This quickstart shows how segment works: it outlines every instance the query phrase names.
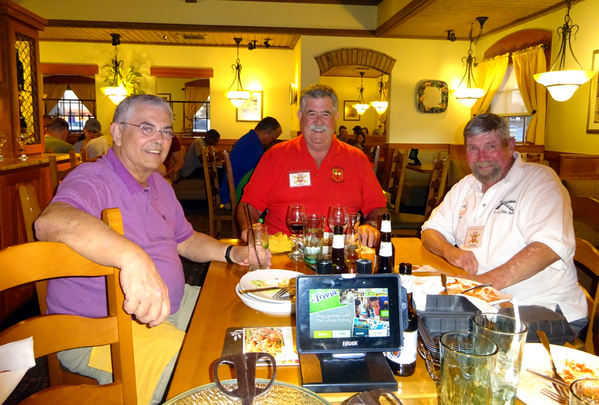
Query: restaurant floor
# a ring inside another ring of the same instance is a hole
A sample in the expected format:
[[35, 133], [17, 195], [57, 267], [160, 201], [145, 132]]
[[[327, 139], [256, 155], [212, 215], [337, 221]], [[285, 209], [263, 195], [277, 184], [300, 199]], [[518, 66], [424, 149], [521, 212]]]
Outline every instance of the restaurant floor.
[[[4, 403], [4, 405], [14, 405], [36, 392], [49, 386], [47, 371], [47, 363], [45, 357], [36, 360], [36, 366], [28, 370], [22, 381]], [[208, 213], [208, 209], [205, 201], [190, 200], [181, 202], [186, 216], [197, 232], [208, 233], [209, 229]], [[183, 258], [182, 261], [187, 284], [202, 286], [210, 263], [196, 263]], [[0, 331], [1, 331], [22, 320], [34, 316], [39, 315], [39, 307], [36, 297], [27, 303], [6, 320], [0, 323]], [[222, 238], [232, 238], [231, 222], [223, 222], [222, 227]]]

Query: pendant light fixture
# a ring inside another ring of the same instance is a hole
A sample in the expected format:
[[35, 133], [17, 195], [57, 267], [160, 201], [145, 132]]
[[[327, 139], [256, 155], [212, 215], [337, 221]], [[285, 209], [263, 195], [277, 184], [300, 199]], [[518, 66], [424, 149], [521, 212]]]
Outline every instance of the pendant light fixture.
[[[242, 85], [240, 76], [242, 68], [239, 57], [239, 46], [242, 40], [241, 38], [233, 38], [237, 45], [237, 56], [236, 63], [231, 66], [234, 72], [234, 80], [229, 89], [227, 93], [227, 98], [231, 101], [233, 105], [237, 108], [241, 107], [244, 103], [252, 94], [248, 91], [244, 91]], [[236, 90], [231, 90], [235, 85], [237, 83]]]
[[377, 101], [374, 101], [370, 103], [375, 110], [376, 110], [379, 115], [385, 113], [388, 107], [388, 101], [384, 100], [384, 94], [383, 94], [385, 83], [383, 80], [383, 76], [382, 74], [380, 80], [378, 83], [378, 96]]
[[111, 69], [109, 79], [110, 86], [101, 87], [101, 91], [110, 98], [110, 99], [116, 106], [127, 97], [127, 90], [124, 85], [124, 80], [122, 72], [124, 66], [124, 62], [118, 59], [118, 45], [120, 45], [120, 34], [114, 33], [111, 34], [112, 40], [112, 44], [115, 48], [115, 57], [112, 59], [110, 69]]
[[[572, 1], [567, 1], [567, 10], [564, 21], [564, 26], [558, 27], [557, 31], [561, 41], [559, 52], [549, 72], [540, 73], [533, 76], [538, 83], [546, 87], [553, 99], [560, 102], [570, 99], [578, 87], [590, 80], [594, 76], [594, 71], [583, 71], [581, 66], [573, 53], [570, 40], [573, 29], [574, 33], [578, 32], [579, 26], [572, 23], [569, 13], [572, 6]], [[572, 57], [578, 66], [578, 70], [565, 70], [566, 46], [569, 48]], [[558, 64], [555, 71], [556, 64]]]
[[359, 115], [363, 115], [370, 106], [369, 104], [365, 103], [363, 93], [364, 89], [363, 84], [363, 77], [365, 72], [359, 72], [361, 76], [361, 83], [360, 87], [357, 88], [359, 92], [358, 101], [359, 102], [353, 105], [353, 106], [357, 111]]
[[[457, 88], [454, 92], [455, 98], [464, 105], [471, 108], [479, 98], [483, 96], [485, 92], [483, 88], [478, 88], [473, 75], [473, 68], [476, 64], [476, 58], [471, 55], [473, 55], [472, 44], [476, 44], [482, 32], [483, 26], [488, 17], [478, 17], [476, 18], [480, 25], [480, 31], [475, 41], [473, 38], [473, 26], [471, 23], [471, 29], [469, 33], [470, 44], [467, 56], [462, 58], [462, 60], [466, 66], [466, 70], [464, 75]], [[464, 83], [464, 78], [467, 81]]]

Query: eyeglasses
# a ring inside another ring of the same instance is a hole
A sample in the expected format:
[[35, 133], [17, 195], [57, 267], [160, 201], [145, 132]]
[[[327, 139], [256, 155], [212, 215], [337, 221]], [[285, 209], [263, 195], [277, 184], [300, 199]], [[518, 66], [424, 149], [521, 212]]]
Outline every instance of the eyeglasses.
[[157, 132], [161, 132], [164, 139], [169, 140], [173, 138], [174, 134], [173, 130], [169, 128], [160, 130], [157, 130], [154, 125], [148, 124], [143, 124], [139, 125], [125, 122], [121, 122], [120, 125], [129, 125], [139, 127], [144, 135], [148, 137], [152, 137]]

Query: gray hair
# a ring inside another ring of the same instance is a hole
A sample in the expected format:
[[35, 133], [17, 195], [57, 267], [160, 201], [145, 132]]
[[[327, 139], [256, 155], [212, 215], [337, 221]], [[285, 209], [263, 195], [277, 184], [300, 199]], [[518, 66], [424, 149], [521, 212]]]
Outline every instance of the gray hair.
[[508, 145], [510, 138], [510, 134], [508, 125], [505, 119], [495, 114], [489, 113], [485, 114], [481, 114], [474, 117], [468, 122], [464, 129], [464, 143], [466, 146], [468, 138], [494, 131], [500, 136], [501, 143], [503, 147]]
[[336, 93], [334, 89], [328, 85], [320, 84], [312, 84], [303, 90], [301, 94], [300, 101], [300, 111], [304, 111], [306, 104], [308, 98], [313, 99], [322, 99], [328, 97], [332, 100], [333, 104], [334, 113], [336, 114], [338, 110], [338, 98]]
[[162, 108], [168, 112], [172, 122], [173, 120], [173, 116], [172, 111], [168, 103], [163, 99], [157, 96], [148, 94], [142, 94], [140, 95], [131, 95], [124, 99], [116, 108], [113, 117], [113, 122], [118, 123], [129, 121], [134, 108], [138, 105], [145, 105]]

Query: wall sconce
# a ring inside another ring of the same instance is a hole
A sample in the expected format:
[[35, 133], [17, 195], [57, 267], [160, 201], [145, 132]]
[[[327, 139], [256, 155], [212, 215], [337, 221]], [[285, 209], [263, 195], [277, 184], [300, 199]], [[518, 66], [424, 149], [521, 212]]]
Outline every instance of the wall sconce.
[[359, 115], [363, 115], [370, 106], [370, 105], [365, 103], [363, 95], [364, 88], [363, 85], [363, 77], [365, 72], [360, 72], [361, 78], [361, 85], [357, 88], [359, 92], [358, 101], [359, 102], [353, 105], [353, 106], [357, 111]]
[[[478, 99], [484, 95], [484, 90], [475, 86], [477, 86], [473, 74], [473, 65], [476, 66], [476, 58], [472, 56], [473, 52], [472, 47], [472, 43], [476, 44], [482, 32], [483, 26], [488, 17], [478, 17], [476, 18], [480, 25], [480, 31], [476, 40], [473, 40], [473, 29], [471, 23], [471, 29], [469, 33], [470, 45], [467, 56], [462, 58], [462, 60], [466, 65], [466, 70], [464, 75], [457, 88], [454, 92], [455, 98], [467, 107], [472, 107]], [[464, 79], [466, 79], [466, 83], [462, 86]]]
[[113, 33], [111, 34], [112, 40], [112, 44], [115, 48], [115, 56], [111, 62], [109, 78], [107, 80], [110, 84], [110, 86], [101, 87], [101, 91], [110, 98], [110, 99], [116, 106], [127, 97], [127, 90], [124, 85], [124, 80], [122, 72], [125, 63], [121, 60], [118, 60], [118, 45], [120, 45], [120, 34]]
[[[558, 27], [557, 31], [561, 39], [561, 43], [559, 52], [549, 72], [540, 73], [533, 76], [538, 83], [546, 87], [553, 99], [559, 102], [569, 100], [578, 88], [578, 87], [590, 80], [594, 75], [594, 71], [583, 71], [581, 66], [573, 53], [570, 41], [573, 28], [578, 32], [579, 26], [572, 24], [569, 14], [573, 4], [568, 0], [564, 26]], [[572, 57], [578, 66], [578, 70], [565, 70], [566, 46], [568, 46]], [[556, 71], [554, 69], [559, 60], [559, 64]]]
[[[240, 76], [242, 68], [239, 57], [239, 46], [242, 40], [241, 38], [233, 38], [237, 45], [237, 56], [236, 63], [231, 66], [234, 71], [234, 80], [229, 89], [227, 93], [227, 98], [231, 101], [233, 105], [237, 108], [241, 107], [244, 103], [251, 95], [249, 91], [244, 91], [242, 85]], [[237, 82], [237, 86], [235, 90], [230, 90], [232, 89]]]
[[267, 50], [271, 45], [269, 44], [270, 38], [267, 38], [264, 42], [264, 46]]
[[257, 45], [257, 40], [253, 40], [255, 41], [249, 41], [248, 47], [248, 51], [249, 49], [250, 51], [256, 49]]
[[378, 83], [378, 96], [377, 101], [374, 101], [370, 103], [375, 110], [376, 110], [379, 115], [385, 113], [388, 107], [388, 101], [384, 100], [384, 96], [383, 92], [385, 84], [383, 80], [383, 75], [381, 75], [381, 79]]
[[455, 42], [457, 39], [454, 30], [446, 30], [447, 34], [447, 39], [448, 41]]

